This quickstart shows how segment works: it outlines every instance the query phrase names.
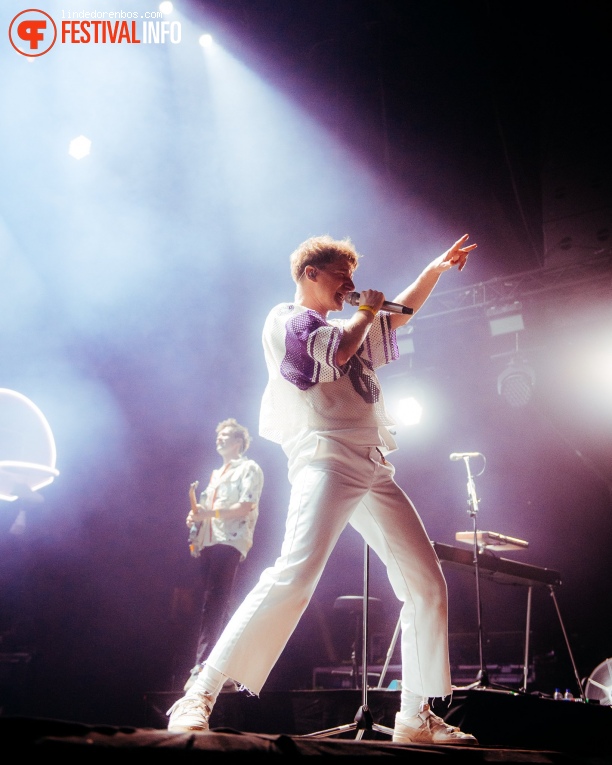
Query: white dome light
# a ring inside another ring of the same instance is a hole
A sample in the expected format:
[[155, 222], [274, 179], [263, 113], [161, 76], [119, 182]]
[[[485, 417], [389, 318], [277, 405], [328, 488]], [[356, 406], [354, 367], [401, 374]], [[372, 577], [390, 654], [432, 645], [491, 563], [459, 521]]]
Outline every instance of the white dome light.
[[88, 155], [89, 155], [91, 147], [91, 140], [82, 135], [81, 135], [70, 142], [68, 154], [77, 159], [81, 159]]

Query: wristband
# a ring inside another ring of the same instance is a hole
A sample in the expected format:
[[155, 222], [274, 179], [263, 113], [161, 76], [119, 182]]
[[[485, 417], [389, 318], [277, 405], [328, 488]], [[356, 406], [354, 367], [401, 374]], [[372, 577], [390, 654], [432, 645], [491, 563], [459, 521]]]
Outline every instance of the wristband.
[[377, 315], [377, 311], [374, 310], [372, 306], [365, 304], [363, 304], [359, 306], [358, 310], [365, 310], [369, 311], [375, 316]]
[[218, 509], [215, 509], [215, 518], [220, 518], [220, 513]]

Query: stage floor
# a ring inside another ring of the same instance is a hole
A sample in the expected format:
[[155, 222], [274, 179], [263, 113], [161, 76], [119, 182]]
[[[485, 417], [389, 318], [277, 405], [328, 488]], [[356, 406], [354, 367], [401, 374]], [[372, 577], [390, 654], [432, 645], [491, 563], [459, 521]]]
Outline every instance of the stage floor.
[[[0, 716], [0, 731], [6, 751], [30, 756], [59, 756], [61, 761], [109, 761], [166, 758], [205, 757], [207, 761], [248, 756], [250, 761], [279, 756], [308, 756], [409, 757], [415, 759], [448, 757], [467, 762], [607, 765], [612, 762], [612, 746], [610, 742], [612, 707], [570, 702], [558, 702], [533, 696], [501, 693], [489, 690], [473, 690], [454, 695], [452, 705], [444, 716], [448, 722], [474, 734], [481, 743], [478, 747], [405, 745], [393, 744], [387, 735], [369, 728], [359, 740], [354, 730], [335, 737], [307, 737], [312, 733], [352, 722], [361, 705], [360, 691], [326, 691], [299, 691], [280, 694], [264, 694], [258, 699], [240, 694], [225, 694], [219, 697], [216, 723], [211, 717], [212, 730], [204, 733], [172, 734], [165, 729], [165, 721], [143, 728], [88, 725], [67, 721]], [[374, 723], [387, 726], [398, 702], [397, 692], [371, 691], [368, 695], [368, 706]], [[244, 727], [228, 726], [232, 718]], [[308, 729], [304, 733], [295, 733], [295, 727]]]

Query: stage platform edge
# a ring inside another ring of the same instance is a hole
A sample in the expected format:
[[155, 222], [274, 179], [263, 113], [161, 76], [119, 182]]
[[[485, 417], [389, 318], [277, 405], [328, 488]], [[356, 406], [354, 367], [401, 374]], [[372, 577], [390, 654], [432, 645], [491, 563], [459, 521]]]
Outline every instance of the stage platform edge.
[[[205, 733], [171, 734], [160, 724], [140, 728], [127, 726], [89, 725], [70, 721], [0, 716], [0, 730], [5, 750], [26, 756], [59, 756], [63, 763], [112, 761], [112, 765], [127, 759], [133, 764], [140, 756], [149, 763], [160, 758], [206, 757], [208, 761], [248, 756], [251, 762], [271, 757], [316, 755], [369, 757], [388, 756], [409, 756], [412, 760], [444, 756], [461, 760], [461, 765], [481, 763], [538, 763], [542, 765], [612, 765], [612, 746], [610, 742], [612, 707], [574, 702], [562, 702], [531, 696], [476, 690], [456, 692], [445, 716], [446, 721], [474, 734], [480, 742], [479, 747], [409, 745], [393, 744], [388, 736], [368, 730], [362, 740], [356, 740], [354, 730], [340, 737], [308, 738], [303, 735], [350, 722], [361, 704], [360, 691], [331, 691], [264, 692], [259, 699], [237, 693], [220, 696], [216, 723], [211, 717], [212, 730]], [[374, 721], [388, 726], [399, 700], [397, 691], [373, 691], [368, 694]], [[291, 721], [301, 732], [288, 730]]]

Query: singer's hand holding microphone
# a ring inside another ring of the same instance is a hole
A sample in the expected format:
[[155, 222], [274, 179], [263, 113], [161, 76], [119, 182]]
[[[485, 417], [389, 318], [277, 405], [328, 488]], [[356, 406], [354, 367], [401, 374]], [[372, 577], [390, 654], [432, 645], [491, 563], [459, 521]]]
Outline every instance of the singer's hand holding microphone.
[[381, 310], [384, 300], [384, 294], [378, 290], [367, 289], [360, 293], [352, 292], [348, 293], [345, 297], [345, 302], [358, 307], [359, 312], [363, 311], [372, 317], [376, 315]]
[[[372, 290], [366, 290], [361, 293], [357, 292], [349, 292], [345, 297], [345, 301], [353, 306], [368, 305], [372, 307], [376, 313], [380, 309], [391, 312], [407, 314], [413, 314], [413, 309], [400, 304], [384, 300], [384, 295], [382, 302], [378, 308], [371, 303], [379, 301], [382, 293]], [[378, 296], [376, 299], [374, 296]]]

